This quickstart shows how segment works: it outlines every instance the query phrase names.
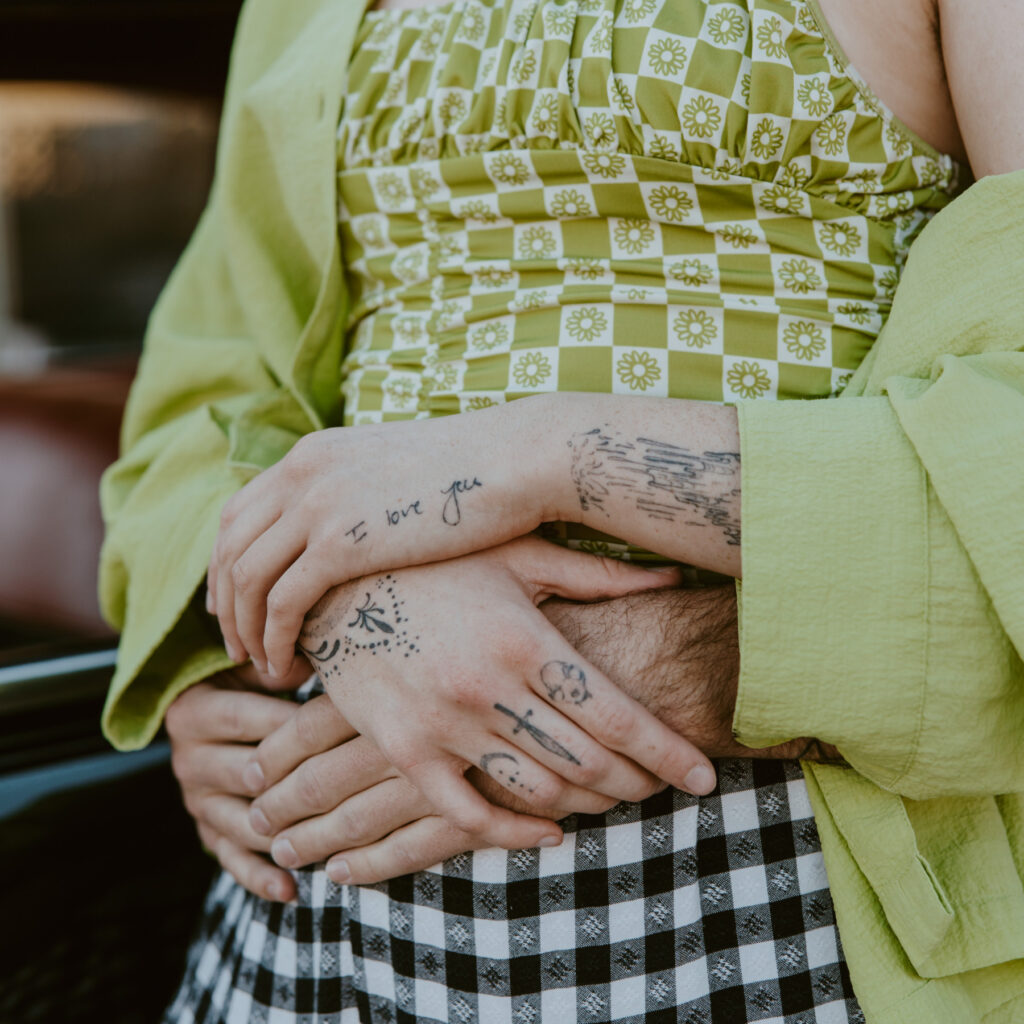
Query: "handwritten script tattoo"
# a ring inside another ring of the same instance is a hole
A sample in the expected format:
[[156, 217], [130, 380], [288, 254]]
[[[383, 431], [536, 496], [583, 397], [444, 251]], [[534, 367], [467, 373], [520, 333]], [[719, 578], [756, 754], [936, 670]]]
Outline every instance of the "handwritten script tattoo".
[[533, 792], [533, 787], [528, 787], [519, 779], [520, 767], [518, 759], [511, 754], [500, 752], [484, 754], [480, 763], [481, 770], [508, 788], [518, 788]]
[[[637, 508], [653, 519], [697, 525], [709, 524], [723, 532], [729, 545], [739, 545], [741, 541], [740, 520], [739, 453], [708, 451], [697, 453], [687, 448], [643, 437], [632, 441], [612, 436], [600, 427], [571, 438], [569, 442], [572, 453], [572, 476], [583, 511], [596, 510], [609, 514], [606, 503], [617, 492], [633, 500]], [[700, 520], [685, 518], [695, 513], [700, 516]]]
[[388, 525], [395, 526], [412, 514], [419, 516], [424, 514], [420, 506], [421, 502], [418, 500], [413, 502], [407, 507], [403, 509], [394, 510], [386, 509], [386, 518]]
[[317, 603], [306, 618], [297, 648], [313, 662], [323, 682], [341, 675], [341, 666], [359, 655], [401, 655], [406, 658], [420, 652], [418, 634], [410, 634], [408, 617], [403, 613], [404, 603], [398, 596], [395, 576], [388, 574], [376, 578], [372, 592], [363, 590], [364, 599], [358, 604], [359, 591], [351, 590], [354, 600], [340, 603], [336, 591], [331, 591]]
[[357, 524], [345, 533], [345, 534], [353, 537], [353, 543], [358, 543], [367, 537], [367, 531], [364, 529], [365, 525], [365, 521], [361, 521]]
[[500, 704], [495, 704], [494, 708], [500, 712], [512, 718], [517, 724], [511, 735], [517, 735], [520, 730], [524, 730], [549, 752], [570, 762], [577, 765], [581, 763], [569, 750], [542, 730], [528, 721], [534, 711], [529, 708], [523, 716]]
[[585, 673], [578, 666], [562, 661], [554, 660], [548, 662], [541, 668], [540, 677], [550, 700], [570, 702], [580, 705], [591, 696], [587, 685]]
[[442, 512], [442, 520], [446, 525], [457, 526], [461, 521], [461, 511], [459, 496], [484, 485], [475, 477], [471, 480], [454, 480], [451, 485], [440, 492], [446, 497]]

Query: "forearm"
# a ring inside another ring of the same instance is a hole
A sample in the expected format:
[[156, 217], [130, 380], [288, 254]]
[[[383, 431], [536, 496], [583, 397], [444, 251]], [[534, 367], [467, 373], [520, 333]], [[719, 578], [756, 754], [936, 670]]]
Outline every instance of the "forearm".
[[739, 644], [735, 590], [730, 586], [686, 590], [665, 590], [586, 605], [558, 600], [547, 601], [541, 609], [576, 649], [666, 724], [695, 743], [709, 756], [763, 757], [842, 761], [837, 749], [806, 736], [771, 748], [748, 748], [735, 741], [732, 730], [739, 674]]
[[580, 522], [663, 555], [732, 576], [740, 576], [740, 472], [739, 439], [735, 409], [714, 404], [674, 399], [650, 399], [622, 396], [563, 394], [546, 398], [550, 412], [550, 461], [560, 518]]

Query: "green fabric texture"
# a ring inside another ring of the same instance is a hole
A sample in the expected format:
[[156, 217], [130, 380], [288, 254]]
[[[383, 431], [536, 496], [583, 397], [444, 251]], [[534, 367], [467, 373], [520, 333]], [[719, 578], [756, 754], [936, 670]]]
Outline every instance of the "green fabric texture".
[[856, 771], [805, 765], [854, 987], [870, 1022], [941, 1020], [950, 1024], [1015, 1019], [1024, 1012], [1024, 687], [1024, 585], [1015, 556], [1024, 546], [1024, 350], [1024, 171], [980, 181], [932, 221], [915, 245], [880, 340], [839, 400], [821, 403], [743, 403], [740, 408], [743, 467], [744, 566], [740, 692], [734, 725], [743, 742], [759, 745], [809, 733], [837, 744]]
[[171, 701], [188, 685], [230, 665], [219, 637], [192, 601], [204, 572], [224, 502], [256, 472], [276, 462], [301, 435], [340, 419], [339, 368], [345, 307], [336, 225], [334, 146], [345, 61], [361, 11], [347, 0], [252, 0], [244, 9], [236, 38], [211, 201], [192, 240], [152, 315], [140, 370], [129, 401], [122, 432], [122, 459], [107, 472], [100, 493], [108, 531], [100, 562], [100, 596], [105, 615], [122, 633], [119, 659], [103, 718], [104, 731], [116, 746], [129, 750], [149, 743]]
[[[840, 401], [746, 403], [741, 406], [744, 464], [743, 678], [736, 725], [746, 740], [814, 732], [839, 744], [858, 771], [807, 769], [854, 986], [872, 1024], [1010, 1020], [1024, 985], [1021, 933], [1024, 814], [1019, 797], [990, 795], [1020, 790], [1020, 665], [1015, 648], [1024, 602], [1007, 553], [1019, 549], [1017, 448], [1007, 441], [1021, 424], [1021, 377], [1014, 348], [1020, 329], [1021, 264], [1007, 240], [1019, 238], [1024, 181], [1017, 175], [982, 182], [940, 214], [917, 243], [887, 331]], [[107, 736], [121, 749], [139, 748], [152, 738], [168, 705], [183, 688], [230, 664], [196, 597], [224, 501], [256, 472], [278, 460], [302, 433], [340, 422], [341, 331], [348, 311], [337, 234], [335, 147], [346, 60], [363, 10], [351, 0], [249, 0], [243, 12], [232, 66], [216, 179], [209, 209], [150, 321], [144, 361], [125, 416], [122, 459], [105, 475], [102, 497], [109, 532], [101, 563], [101, 597], [107, 618], [122, 631], [121, 655], [103, 718]]]

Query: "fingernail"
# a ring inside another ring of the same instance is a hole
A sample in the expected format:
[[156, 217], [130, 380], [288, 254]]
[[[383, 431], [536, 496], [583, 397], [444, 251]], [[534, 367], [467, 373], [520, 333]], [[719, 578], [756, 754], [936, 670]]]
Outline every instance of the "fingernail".
[[328, 863], [326, 867], [326, 871], [331, 880], [337, 883], [342, 884], [348, 882], [351, 877], [351, 872], [348, 863], [344, 860], [335, 860]]
[[556, 847], [562, 844], [563, 839], [563, 835], [551, 835], [549, 834], [540, 839], [537, 845], [540, 847], [547, 848]]
[[266, 675], [275, 680], [279, 678], [279, 673], [275, 666], [268, 662], [264, 671]]
[[288, 839], [279, 838], [272, 843], [271, 852], [271, 857], [278, 865], [284, 868], [292, 868], [298, 865], [299, 858], [294, 848]]
[[244, 770], [243, 775], [243, 782], [250, 792], [257, 793], [263, 791], [265, 784], [265, 779], [259, 762], [254, 760], [249, 763]]
[[264, 814], [259, 808], [254, 806], [250, 808], [249, 816], [251, 826], [256, 832], [262, 835], [270, 835], [273, 830], [271, 824]]
[[211, 614], [215, 614], [215, 606], [212, 593], [208, 590], [206, 594], [205, 605], [207, 613]]
[[696, 795], [708, 795], [715, 787], [716, 782], [714, 770], [705, 764], [693, 767], [686, 777], [683, 788]]
[[280, 883], [276, 881], [273, 881], [268, 884], [265, 891], [268, 899], [279, 902], [282, 901], [283, 893], [283, 889]]
[[231, 660], [237, 664], [245, 660], [234, 646], [226, 643], [225, 646], [228, 656]]

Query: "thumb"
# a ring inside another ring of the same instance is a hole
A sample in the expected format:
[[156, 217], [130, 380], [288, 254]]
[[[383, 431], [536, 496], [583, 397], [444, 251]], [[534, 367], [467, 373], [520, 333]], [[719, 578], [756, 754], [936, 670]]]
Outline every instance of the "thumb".
[[538, 603], [550, 597], [559, 597], [579, 601], [593, 601], [613, 598], [640, 592], [679, 586], [682, 581], [681, 571], [676, 567], [644, 568], [637, 564], [567, 549], [539, 540], [540, 547], [528, 552], [528, 565], [521, 568], [536, 589], [533, 598]]

